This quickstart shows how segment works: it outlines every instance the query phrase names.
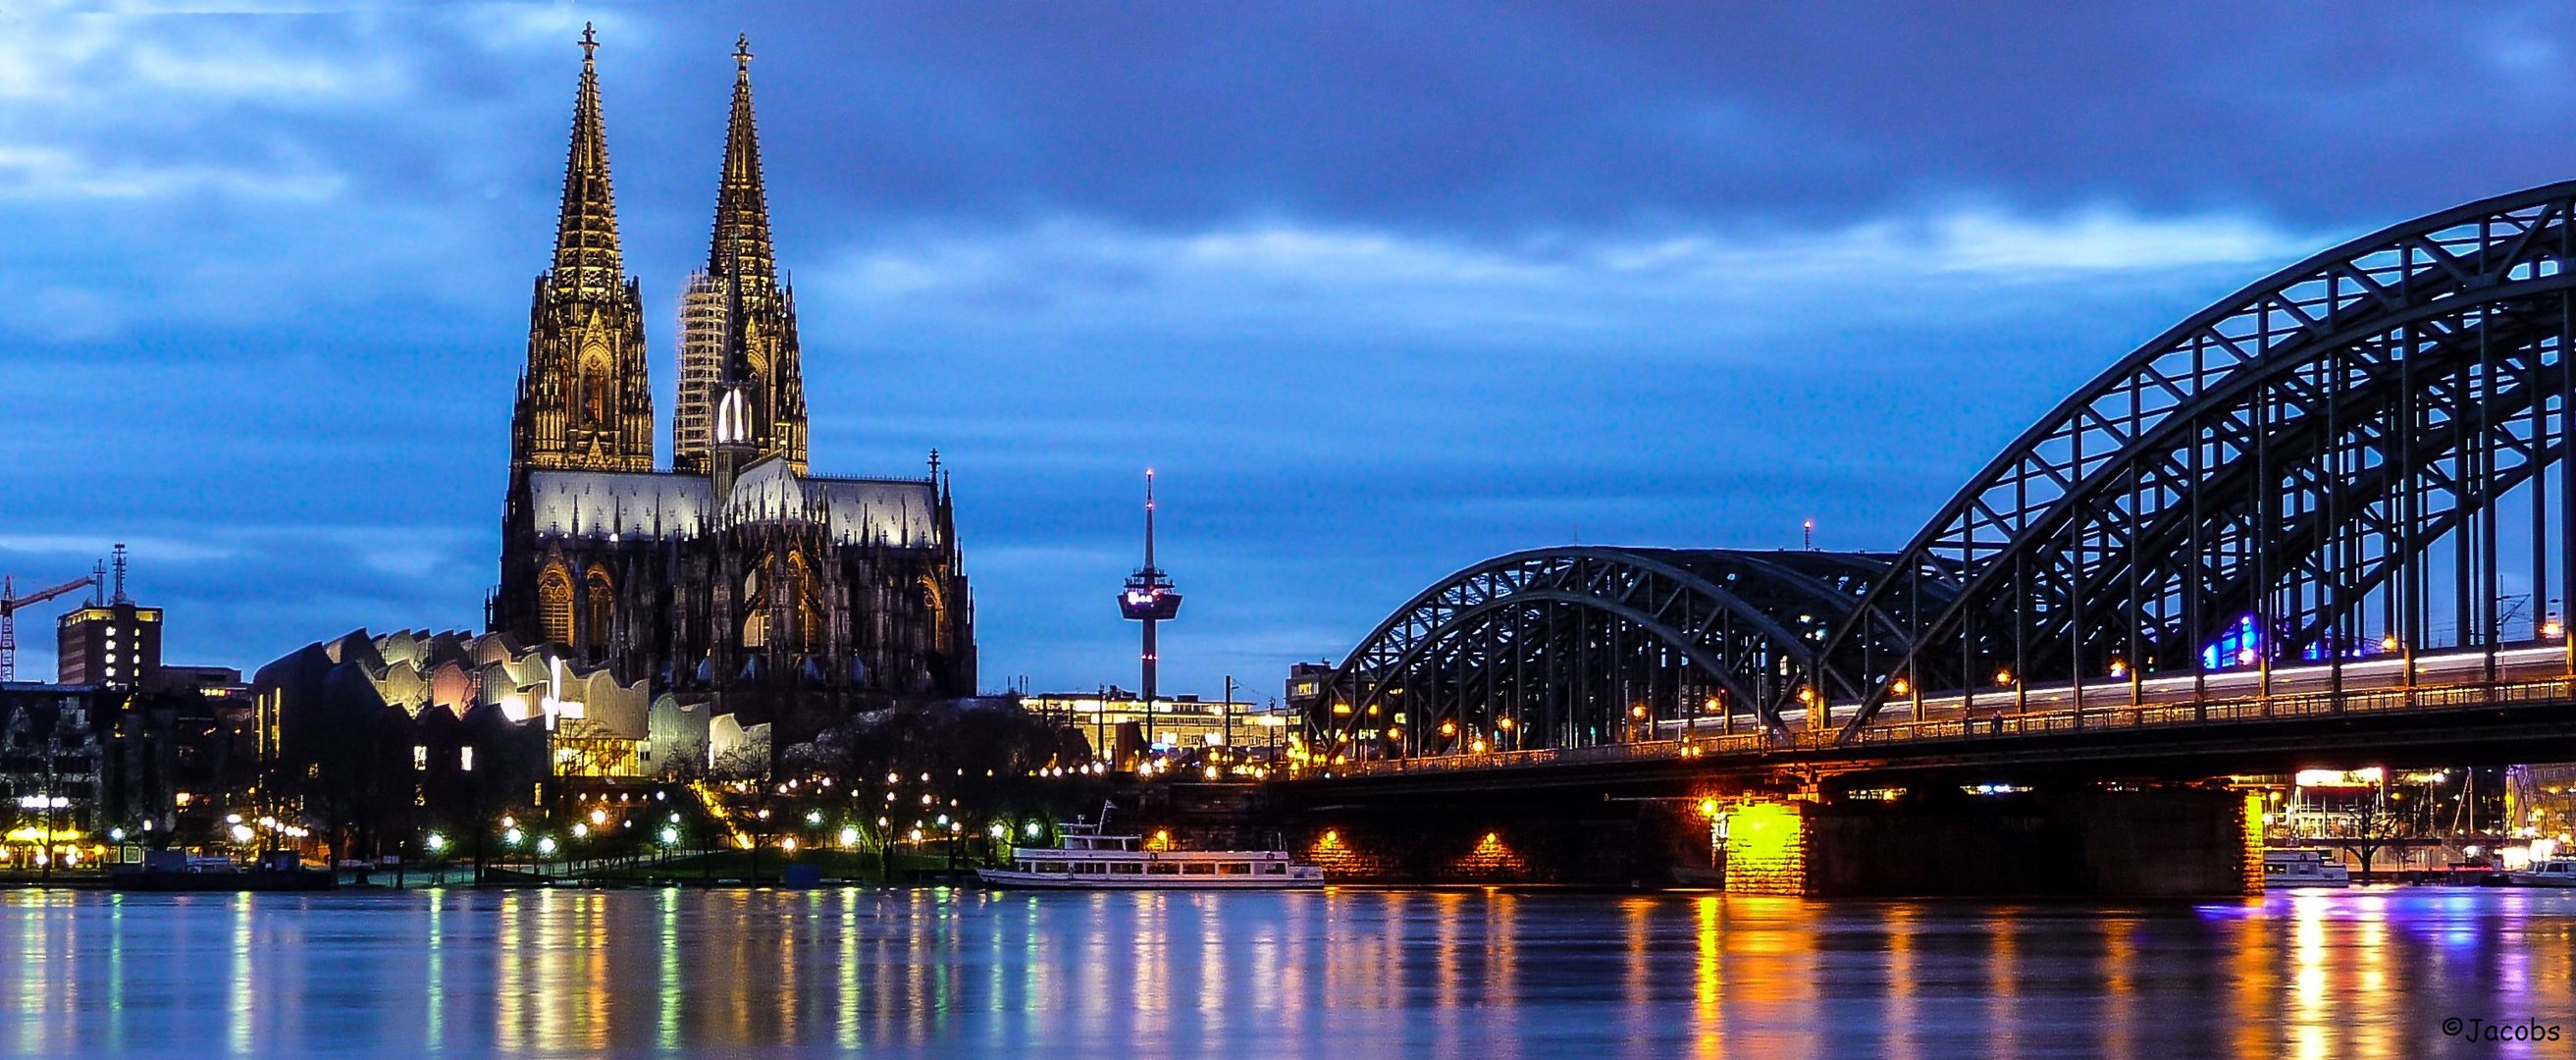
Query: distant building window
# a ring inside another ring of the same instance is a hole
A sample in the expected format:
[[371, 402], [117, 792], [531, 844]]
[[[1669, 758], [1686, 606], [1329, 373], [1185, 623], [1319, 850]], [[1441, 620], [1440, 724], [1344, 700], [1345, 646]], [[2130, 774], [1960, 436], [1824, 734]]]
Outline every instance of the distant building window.
[[413, 749], [413, 762], [415, 770], [423, 770], [427, 769], [428, 749], [425, 745], [416, 745]]
[[473, 771], [473, 747], [466, 747], [460, 747], [459, 763], [461, 771]]

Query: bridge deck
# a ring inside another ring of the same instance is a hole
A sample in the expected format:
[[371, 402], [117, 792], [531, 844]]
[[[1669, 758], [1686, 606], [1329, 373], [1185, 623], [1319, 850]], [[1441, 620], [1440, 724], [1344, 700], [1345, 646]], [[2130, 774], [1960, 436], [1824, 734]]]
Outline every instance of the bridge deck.
[[2565, 646], [2548, 646], [2418, 657], [2410, 662], [2393, 658], [2314, 666], [2184, 677], [2006, 690], [1969, 697], [1954, 694], [1895, 705], [1846, 740], [1834, 726], [1857, 705], [1837, 704], [1813, 722], [1792, 711], [1790, 731], [1709, 732], [1709, 718], [1658, 722], [1656, 738], [1589, 747], [1494, 751], [1356, 761], [1304, 772], [1306, 778], [1380, 777], [1623, 763], [1689, 763], [1717, 770], [1808, 764], [1829, 768], [1884, 768], [1904, 758], [1955, 759], [1965, 747], [2001, 752], [2048, 737], [2095, 736], [2089, 758], [2118, 757], [2117, 739], [2203, 731], [2212, 737], [2257, 726], [2307, 720], [2424, 717], [2576, 705], [2576, 678], [2570, 678]]

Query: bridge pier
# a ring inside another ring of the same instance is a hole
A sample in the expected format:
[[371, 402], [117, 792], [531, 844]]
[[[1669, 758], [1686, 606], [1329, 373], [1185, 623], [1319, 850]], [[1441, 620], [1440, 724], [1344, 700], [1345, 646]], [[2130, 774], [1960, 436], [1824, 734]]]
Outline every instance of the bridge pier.
[[2192, 788], [2115, 790], [2083, 786], [1993, 795], [1829, 802], [1755, 801], [1728, 810], [1724, 887], [1731, 893], [1834, 897], [1952, 895], [2078, 895], [2179, 896], [2260, 893], [2262, 880], [2260, 820], [2238, 793]]
[[[1560, 791], [1541, 796], [1360, 801], [1285, 813], [1267, 833], [1338, 882], [1435, 885], [1552, 884], [1621, 887], [1722, 887], [1728, 893], [1816, 897], [1993, 896], [2207, 896], [2261, 892], [2260, 807], [2237, 792], [2188, 786], [2120, 788], [2072, 784], [1994, 794], [1968, 794], [1953, 785], [1922, 785], [1895, 800], [1790, 793], [1781, 789], [1700, 797], [1589, 798]], [[1195, 843], [1236, 837], [1185, 820], [1174, 820]]]

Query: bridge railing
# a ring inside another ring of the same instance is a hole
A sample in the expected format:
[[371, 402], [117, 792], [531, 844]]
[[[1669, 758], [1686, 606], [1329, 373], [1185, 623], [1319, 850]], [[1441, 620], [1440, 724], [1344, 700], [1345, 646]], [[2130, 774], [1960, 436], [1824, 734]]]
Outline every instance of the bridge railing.
[[1999, 712], [1972, 718], [1878, 721], [1854, 734], [1852, 742], [1839, 742], [1835, 731], [1804, 729], [1783, 734], [1766, 731], [1715, 736], [1636, 741], [1595, 746], [1450, 754], [1346, 763], [1317, 771], [1329, 776], [1367, 776], [1704, 757], [1752, 757], [1854, 746], [1914, 745], [2115, 730], [2158, 729], [2296, 719], [2331, 715], [2456, 710], [2576, 701], [2576, 679], [2563, 678], [2344, 692], [2310, 692], [2218, 699], [2195, 703], [2100, 706], [2022, 713]]

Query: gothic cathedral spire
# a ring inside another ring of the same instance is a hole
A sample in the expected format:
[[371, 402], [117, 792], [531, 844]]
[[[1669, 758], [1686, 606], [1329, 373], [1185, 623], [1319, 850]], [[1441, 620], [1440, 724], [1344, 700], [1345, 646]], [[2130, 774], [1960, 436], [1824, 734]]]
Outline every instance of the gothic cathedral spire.
[[734, 85], [708, 265], [709, 274], [728, 278], [738, 270], [753, 277], [774, 281], [777, 275], [756, 131], [749, 67], [752, 56], [746, 35], [737, 39], [737, 77]]
[[535, 281], [528, 355], [514, 411], [513, 469], [559, 468], [650, 472], [654, 463], [654, 426], [638, 285], [623, 269], [595, 65], [596, 37], [587, 24], [580, 44], [585, 54], [576, 100], [553, 265]]
[[706, 273], [694, 279], [683, 305], [682, 411], [674, 426], [674, 463], [681, 471], [706, 471], [710, 455], [716, 380], [722, 376], [719, 360], [739, 354], [748, 363], [748, 444], [757, 457], [783, 456], [799, 475], [807, 471], [807, 423], [792, 289], [782, 279], [775, 261], [755, 124], [749, 70], [752, 55], [746, 37], [738, 39], [736, 76]]

